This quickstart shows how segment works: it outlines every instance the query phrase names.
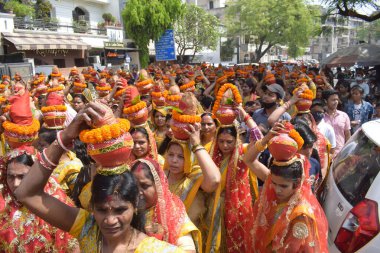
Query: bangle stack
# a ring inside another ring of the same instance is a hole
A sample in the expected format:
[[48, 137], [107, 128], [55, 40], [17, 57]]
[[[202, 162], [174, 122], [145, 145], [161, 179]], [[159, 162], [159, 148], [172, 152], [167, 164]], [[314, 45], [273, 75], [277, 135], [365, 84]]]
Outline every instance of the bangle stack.
[[200, 150], [205, 149], [201, 144], [197, 144], [193, 146], [191, 150], [194, 154], [195, 153]]
[[37, 153], [37, 159], [41, 166], [46, 169], [50, 171], [53, 171], [58, 165], [50, 161], [46, 155], [46, 148], [41, 152]]
[[244, 117], [244, 121], [245, 123], [249, 120], [253, 118], [247, 113]]
[[252, 128], [249, 131], [249, 140], [250, 142], [254, 142], [259, 140], [263, 138], [263, 136], [259, 128], [257, 127], [259, 126], [256, 126]]
[[286, 111], [290, 109], [290, 102], [288, 101], [286, 102], [282, 105]]
[[67, 152], [71, 151], [69, 150], [73, 148], [73, 143], [71, 143], [70, 147], [68, 147], [63, 144], [61, 136], [62, 132], [63, 131], [59, 131], [57, 134], [57, 140], [60, 147]]
[[262, 142], [262, 140], [258, 140], [255, 144], [255, 147], [257, 151], [262, 152], [267, 148], [267, 145], [263, 145]]

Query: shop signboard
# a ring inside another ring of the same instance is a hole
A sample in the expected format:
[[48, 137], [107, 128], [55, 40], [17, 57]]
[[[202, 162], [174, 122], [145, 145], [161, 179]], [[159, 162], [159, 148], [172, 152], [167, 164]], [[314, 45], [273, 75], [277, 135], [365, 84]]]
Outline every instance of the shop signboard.
[[156, 61], [167, 61], [176, 60], [175, 46], [174, 37], [174, 32], [171, 28], [165, 31], [165, 32], [158, 41], [155, 42]]

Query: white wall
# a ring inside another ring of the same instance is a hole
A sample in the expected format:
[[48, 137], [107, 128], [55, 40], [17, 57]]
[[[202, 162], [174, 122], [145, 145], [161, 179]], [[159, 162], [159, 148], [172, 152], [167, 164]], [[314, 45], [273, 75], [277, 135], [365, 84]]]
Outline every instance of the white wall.
[[14, 22], [13, 18], [16, 16], [14, 14], [2, 13], [0, 13], [0, 32], [13, 32], [14, 26]]

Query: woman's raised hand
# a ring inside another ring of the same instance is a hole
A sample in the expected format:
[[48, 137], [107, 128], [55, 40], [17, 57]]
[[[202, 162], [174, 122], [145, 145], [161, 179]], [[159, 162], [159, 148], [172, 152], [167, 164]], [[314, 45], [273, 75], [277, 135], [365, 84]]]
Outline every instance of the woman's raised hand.
[[194, 124], [188, 124], [190, 130], [184, 129], [183, 130], [187, 133], [189, 137], [189, 141], [192, 146], [199, 145], [201, 143], [200, 138], [200, 131], [201, 127], [200, 123], [196, 123]]

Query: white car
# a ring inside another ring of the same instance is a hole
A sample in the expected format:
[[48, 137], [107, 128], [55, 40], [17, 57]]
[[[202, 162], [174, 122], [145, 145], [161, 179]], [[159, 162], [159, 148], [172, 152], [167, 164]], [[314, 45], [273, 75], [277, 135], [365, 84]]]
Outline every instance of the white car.
[[345, 145], [334, 161], [327, 179], [327, 184], [320, 197], [329, 225], [328, 241], [330, 252], [361, 252], [376, 253], [380, 252], [380, 236], [379, 213], [380, 191], [380, 120], [373, 120], [362, 125], [362, 128], [355, 133]]

